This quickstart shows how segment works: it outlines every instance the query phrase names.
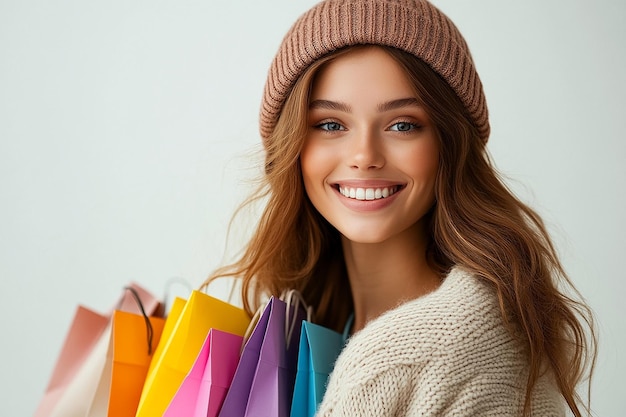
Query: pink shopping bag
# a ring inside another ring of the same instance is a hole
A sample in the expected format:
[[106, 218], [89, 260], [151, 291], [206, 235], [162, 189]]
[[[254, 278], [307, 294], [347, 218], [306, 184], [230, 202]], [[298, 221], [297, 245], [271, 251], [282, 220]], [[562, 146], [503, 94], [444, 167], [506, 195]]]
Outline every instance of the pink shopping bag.
[[217, 416], [232, 380], [238, 363], [243, 338], [244, 337], [215, 329], [211, 329], [208, 334], [201, 350], [192, 368], [185, 378], [163, 416], [168, 417], [213, 417]]
[[109, 318], [82, 306], [78, 306], [48, 385], [36, 411], [34, 417], [48, 417], [73, 379], [108, 326]]

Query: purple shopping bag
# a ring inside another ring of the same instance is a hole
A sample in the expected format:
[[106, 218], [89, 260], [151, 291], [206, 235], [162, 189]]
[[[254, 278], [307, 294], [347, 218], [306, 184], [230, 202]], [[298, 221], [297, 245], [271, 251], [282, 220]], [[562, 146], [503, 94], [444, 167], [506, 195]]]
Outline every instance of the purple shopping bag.
[[287, 307], [286, 303], [278, 298], [272, 297], [261, 315], [245, 345], [232, 382], [219, 415], [221, 417], [289, 417], [297, 367], [298, 344], [302, 322], [306, 317], [304, 309], [294, 306]]

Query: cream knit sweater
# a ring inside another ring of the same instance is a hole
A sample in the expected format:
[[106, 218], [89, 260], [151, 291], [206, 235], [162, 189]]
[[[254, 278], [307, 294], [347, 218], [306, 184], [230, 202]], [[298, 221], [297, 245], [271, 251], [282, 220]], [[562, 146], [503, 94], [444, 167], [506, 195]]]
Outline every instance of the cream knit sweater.
[[[459, 268], [454, 268], [436, 291], [414, 300], [407, 302], [375, 319], [351, 338], [338, 359], [330, 377], [326, 394], [316, 416], [370, 416], [374, 417], [395, 416], [520, 416], [523, 404], [528, 367], [528, 361], [523, 347], [511, 337], [505, 328], [494, 291], [476, 278]], [[550, 377], [542, 377], [536, 386], [532, 400], [532, 416], [564, 416], [564, 402]]]

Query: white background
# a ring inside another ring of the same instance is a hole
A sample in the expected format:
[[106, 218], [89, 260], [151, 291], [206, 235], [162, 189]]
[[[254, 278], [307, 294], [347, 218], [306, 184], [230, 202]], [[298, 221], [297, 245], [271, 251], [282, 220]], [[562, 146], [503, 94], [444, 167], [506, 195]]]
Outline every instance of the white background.
[[[46, 385], [75, 308], [80, 303], [103, 312], [109, 308], [127, 281], [137, 281], [160, 296], [168, 279], [181, 276], [196, 286], [222, 261], [229, 218], [250, 187], [246, 181], [257, 173], [258, 157], [249, 153], [259, 150], [257, 114], [266, 71], [282, 36], [297, 16], [315, 2], [310, 0], [138, 1], [0, 0], [0, 275], [2, 282], [0, 309], [0, 416], [32, 416]], [[626, 1], [617, 0], [440, 1], [436, 2], [457, 24], [467, 38], [485, 86], [491, 114], [492, 132], [489, 147], [499, 169], [510, 179], [512, 188], [545, 216], [568, 271], [597, 314], [601, 346], [592, 400], [597, 416], [626, 416], [624, 396], [626, 368], [626, 288], [622, 262], [625, 248], [626, 112]], [[223, 287], [215, 287], [215, 295], [226, 296]]]

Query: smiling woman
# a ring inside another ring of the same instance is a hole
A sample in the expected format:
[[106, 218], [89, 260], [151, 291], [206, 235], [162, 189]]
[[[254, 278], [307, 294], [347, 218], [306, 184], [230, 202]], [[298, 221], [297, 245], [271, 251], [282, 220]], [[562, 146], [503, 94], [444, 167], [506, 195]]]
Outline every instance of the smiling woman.
[[[438, 142], [428, 117], [415, 96], [415, 91], [400, 65], [382, 49], [377, 47], [361, 47], [336, 57], [320, 69], [313, 85], [308, 115], [310, 127], [300, 157], [305, 190], [314, 207], [344, 236], [355, 242], [389, 242], [412, 226], [416, 226], [434, 204], [434, 184], [438, 166]], [[424, 236], [412, 235], [413, 239], [425, 240]], [[356, 323], [356, 328], [361, 328], [363, 323]], [[371, 86], [363, 90], [362, 85]]]
[[[434, 187], [439, 164], [439, 144], [434, 127], [416, 95], [416, 91], [399, 63], [381, 47], [369, 46], [347, 49], [321, 67], [313, 83], [308, 114], [309, 130], [299, 156], [306, 195], [314, 207], [341, 235], [352, 296], [355, 321], [352, 330], [356, 332], [364, 327], [367, 322], [396, 306], [399, 300], [415, 299], [438, 287], [439, 278], [427, 263], [426, 249], [429, 239], [426, 226], [427, 216], [435, 201]], [[378, 294], [373, 300], [368, 294], [370, 288], [379, 288]], [[376, 270], [385, 271], [375, 275]]]
[[268, 197], [261, 221], [241, 259], [215, 273], [208, 282], [225, 275], [241, 278], [245, 308], [252, 314], [262, 298], [296, 288], [314, 309], [319, 324], [351, 334], [330, 377], [327, 393], [318, 412], [321, 416], [481, 415], [562, 416], [566, 407], [580, 417], [586, 406], [575, 390], [596, 358], [593, 319], [586, 305], [566, 296], [559, 288], [570, 284], [540, 216], [508, 190], [492, 166], [486, 148], [490, 128], [484, 90], [465, 41], [452, 22], [429, 2], [421, 0], [324, 0], [298, 19], [286, 36], [271, 67], [262, 104], [260, 129], [266, 152], [264, 186], [255, 197]]
[[[77, 302], [105, 312], [120, 289], [132, 278], [160, 295], [171, 277], [183, 277], [198, 286], [216, 266], [240, 251], [258, 218], [253, 214], [270, 199], [262, 199], [236, 216], [230, 235], [227, 220], [249, 190], [250, 177], [265, 170], [263, 144], [258, 131], [258, 112], [269, 65], [290, 25], [318, 0], [254, 0], [157, 2], [101, 1], [95, 2], [34, 0], [30, 1], [0, 1], [0, 219], [0, 274], [3, 278], [3, 364], [0, 384], [7, 394], [0, 404], [0, 416], [30, 416], [43, 394]], [[595, 416], [626, 416], [623, 379], [626, 374], [626, 313], [623, 253], [626, 246], [626, 142], [623, 135], [626, 130], [626, 1], [602, 0], [449, 1], [430, 0], [452, 19], [468, 42], [487, 97], [491, 130], [487, 150], [510, 190], [542, 215], [565, 269], [595, 312], [601, 344], [592, 386], [592, 404]], [[315, 252], [309, 240], [273, 241], [260, 241], [259, 254], [304, 266], [296, 251]], [[301, 203], [302, 184], [290, 174], [278, 212], [290, 220], [289, 210]], [[297, 63], [308, 54], [327, 53], [324, 32], [312, 25], [306, 40], [320, 34], [303, 53], [294, 54]], [[306, 257], [320, 269], [310, 280], [327, 289], [339, 278], [323, 276], [323, 258]], [[226, 300], [231, 279], [219, 279], [209, 292]], [[292, 130], [310, 127], [305, 119], [297, 116], [285, 125]], [[301, 67], [283, 59], [281, 64], [298, 78]], [[288, 111], [281, 99], [275, 110], [286, 121]], [[342, 322], [341, 314], [327, 313], [327, 323]], [[276, 229], [291, 227], [280, 217], [270, 226]], [[298, 268], [282, 266], [274, 272], [287, 275]], [[343, 47], [333, 29], [331, 46]], [[296, 149], [288, 163], [297, 167], [299, 155]], [[277, 244], [294, 246], [292, 251], [273, 249]], [[360, 26], [370, 34], [376, 25], [364, 24]], [[566, 284], [562, 286], [564, 293], [578, 297]], [[326, 306], [317, 303], [318, 321]], [[401, 21], [386, 11], [390, 23]], [[321, 28], [336, 19], [323, 18]], [[452, 230], [444, 236], [466, 236]], [[335, 235], [322, 239], [329, 247]], [[586, 398], [586, 382], [578, 391]], [[456, 201], [445, 200], [450, 212]], [[275, 167], [281, 165], [275, 158], [267, 161]], [[351, 292], [341, 295], [351, 304]]]

